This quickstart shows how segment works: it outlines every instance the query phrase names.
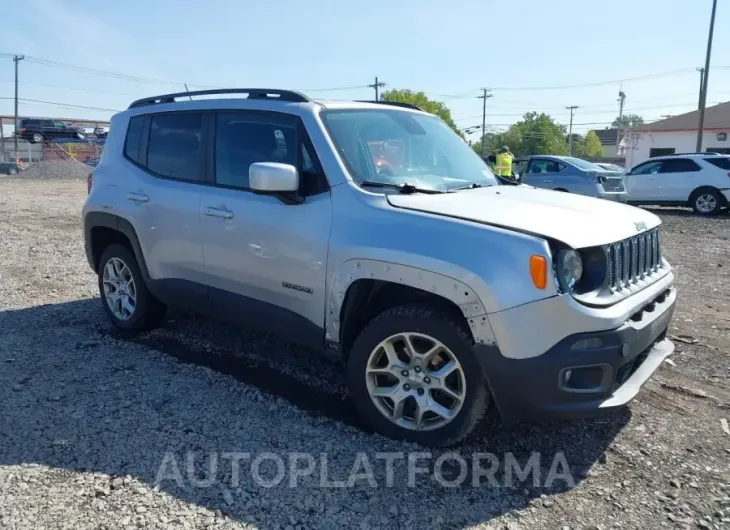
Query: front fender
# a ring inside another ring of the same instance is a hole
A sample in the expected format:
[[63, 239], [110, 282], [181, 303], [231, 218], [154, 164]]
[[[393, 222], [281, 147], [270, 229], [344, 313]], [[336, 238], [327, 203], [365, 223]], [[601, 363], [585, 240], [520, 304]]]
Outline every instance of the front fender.
[[332, 342], [340, 342], [340, 325], [339, 316], [349, 288], [356, 281], [362, 279], [380, 280], [416, 288], [445, 298], [457, 305], [468, 322], [475, 342], [479, 344], [494, 344], [494, 336], [483, 304], [476, 292], [468, 285], [452, 277], [415, 267], [392, 262], [367, 259], [351, 259], [341, 264], [337, 271], [333, 274], [328, 290], [326, 320], [326, 340]]

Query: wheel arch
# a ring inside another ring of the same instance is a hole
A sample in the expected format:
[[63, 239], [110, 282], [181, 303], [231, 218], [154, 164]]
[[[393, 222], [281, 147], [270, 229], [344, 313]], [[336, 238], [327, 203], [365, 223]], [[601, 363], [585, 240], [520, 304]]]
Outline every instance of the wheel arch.
[[441, 274], [405, 265], [366, 259], [354, 259], [344, 263], [334, 275], [328, 295], [325, 323], [326, 340], [337, 345], [346, 355], [360, 330], [382, 311], [394, 306], [416, 302], [427, 302], [441, 307], [458, 316], [469, 331], [475, 343], [484, 344], [493, 344], [495, 340], [484, 306], [473, 289], [460, 281]]
[[100, 258], [105, 248], [111, 244], [118, 243], [125, 245], [134, 255], [145, 281], [149, 281], [149, 275], [137, 233], [132, 224], [127, 220], [117, 215], [104, 212], [88, 212], [84, 219], [85, 243], [87, 258], [92, 269], [97, 273]]
[[696, 187], [690, 194], [688, 201], [689, 205], [692, 206], [692, 204], [696, 198], [700, 193], [710, 191], [715, 193], [719, 196], [721, 201], [723, 205], [727, 205], [727, 200], [723, 193], [717, 187], [710, 185], [704, 185]]

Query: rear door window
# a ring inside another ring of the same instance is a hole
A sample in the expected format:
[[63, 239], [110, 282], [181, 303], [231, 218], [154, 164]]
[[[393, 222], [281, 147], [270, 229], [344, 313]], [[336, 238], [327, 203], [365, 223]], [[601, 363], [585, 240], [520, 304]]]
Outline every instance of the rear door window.
[[531, 161], [530, 168], [530, 174], [551, 173], [555, 173], [559, 172], [563, 170], [565, 166], [559, 162], [552, 160], [536, 159]]
[[660, 171], [660, 173], [681, 173], [699, 171], [700, 169], [699, 165], [692, 160], [679, 158], [677, 159], [665, 159], [662, 164]]
[[202, 159], [202, 129], [203, 117], [202, 113], [190, 112], [180, 112], [155, 115], [151, 115], [147, 157], [147, 168], [154, 173], [163, 177], [188, 181], [204, 181], [204, 173]]

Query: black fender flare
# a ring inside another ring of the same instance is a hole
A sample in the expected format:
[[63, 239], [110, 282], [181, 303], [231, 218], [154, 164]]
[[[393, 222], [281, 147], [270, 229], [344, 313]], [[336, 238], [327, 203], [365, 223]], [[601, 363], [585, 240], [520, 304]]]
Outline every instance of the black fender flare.
[[101, 256], [94, 253], [92, 233], [94, 228], [103, 227], [117, 231], [126, 237], [130, 244], [145, 281], [149, 282], [150, 278], [146, 263], [136, 231], [131, 223], [126, 219], [114, 214], [103, 212], [90, 212], [85, 215], [84, 222], [85, 249], [90, 266], [94, 272], [98, 272], [98, 262]]

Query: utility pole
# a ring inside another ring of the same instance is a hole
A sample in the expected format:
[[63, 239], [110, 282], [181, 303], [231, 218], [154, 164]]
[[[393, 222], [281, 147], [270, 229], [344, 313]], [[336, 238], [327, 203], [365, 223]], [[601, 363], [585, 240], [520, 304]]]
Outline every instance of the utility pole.
[[698, 70], [700, 74], [700, 82], [699, 95], [698, 106], [698, 110], [701, 108], [702, 104], [702, 95], [704, 83], [704, 73], [705, 69], [703, 68], [697, 68], [697, 72]]
[[578, 106], [572, 105], [574, 106], [569, 106], [565, 108], [569, 110], [570, 110], [570, 118], [569, 135], [568, 152], [569, 156], [572, 156], [572, 140], [573, 142], [572, 133], [573, 117], [573, 113], [575, 109], [579, 108]]
[[707, 94], [710, 66], [711, 52], [717, 3], [717, 0], [713, 0], [713, 5], [711, 14], [711, 18], [708, 36], [708, 40], [705, 65], [703, 79], [700, 105], [697, 144], [696, 152], [702, 152], [702, 145], [704, 124], [705, 112], [707, 100]]
[[481, 148], [482, 154], [482, 158], [486, 158], [486, 103], [487, 99], [492, 97], [489, 90], [483, 87], [483, 95], [478, 97], [479, 99], [483, 99], [483, 112], [482, 129]]
[[376, 75], [375, 79], [375, 83], [373, 84], [368, 85], [368, 87], [373, 88], [374, 88], [375, 92], [375, 101], [379, 101], [379, 88], [381, 87], [385, 87], [386, 85], [385, 83], [381, 82], [378, 81], [378, 77]]
[[619, 100], [618, 98], [619, 104], [619, 119], [621, 119], [623, 115], [623, 110], [625, 102], [626, 96], [622, 89], [620, 89], [619, 94]]
[[[623, 110], [625, 102], [626, 96], [622, 89], [622, 85], [621, 84], [619, 94], [619, 116], [618, 118], [620, 121], [623, 115]], [[621, 127], [617, 127], [616, 135], [617, 134], [616, 142], [617, 154], [620, 149], [621, 137]]]
[[15, 55], [13, 58], [14, 63], [15, 77], [15, 86], [14, 109], [14, 162], [18, 157], [18, 63], [26, 57]]

